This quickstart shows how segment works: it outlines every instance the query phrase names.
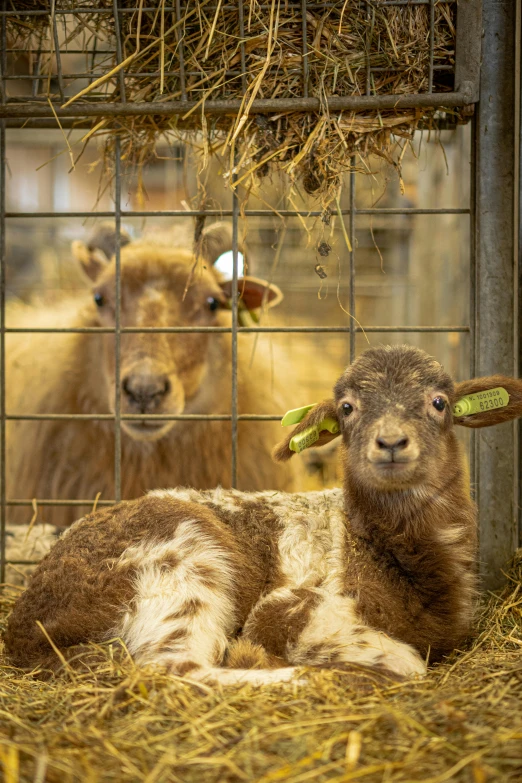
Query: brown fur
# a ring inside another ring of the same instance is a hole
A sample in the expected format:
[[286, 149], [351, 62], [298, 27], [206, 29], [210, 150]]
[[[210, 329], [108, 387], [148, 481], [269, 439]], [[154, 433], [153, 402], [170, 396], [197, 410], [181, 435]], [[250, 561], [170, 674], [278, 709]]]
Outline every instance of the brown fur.
[[250, 616], [244, 630], [250, 641], [263, 647], [268, 653], [279, 658], [284, 659], [288, 645], [295, 645], [299, 637], [309, 620], [311, 611], [319, 604], [320, 598], [318, 594], [310, 590], [302, 588], [294, 590], [287, 596], [277, 596], [255, 607]]
[[[114, 335], [69, 334], [57, 337], [45, 335], [10, 335], [7, 354], [8, 409], [10, 413], [58, 413], [107, 414], [114, 411]], [[8, 423], [7, 444], [8, 495], [12, 498], [94, 499], [99, 492], [103, 500], [114, 497], [114, 423], [110, 421], [16, 421]], [[168, 384], [168, 393], [159, 393], [143, 404], [121, 391], [122, 413], [145, 413], [231, 414], [231, 334], [144, 334], [121, 335], [121, 384]], [[219, 276], [208, 262], [194, 270], [195, 258], [190, 252], [151, 242], [127, 242], [121, 252], [122, 284], [121, 326], [229, 326], [230, 314], [224, 310], [209, 311], [206, 303], [209, 296], [224, 302]], [[154, 487], [180, 485], [207, 488], [231, 485], [231, 423], [227, 421], [179, 421], [162, 423], [168, 431], [161, 435], [139, 422], [122, 421], [122, 498], [131, 499]], [[293, 472], [274, 465], [268, 456], [271, 445], [279, 435], [278, 422], [239, 422], [239, 487], [246, 490], [293, 488]], [[75, 301], [61, 309], [60, 325], [77, 327], [114, 326], [115, 289], [114, 260], [109, 262], [101, 250], [84, 248], [77, 251], [87, 272], [94, 278], [94, 291], [104, 298], [100, 308], [91, 300], [82, 310]], [[268, 357], [258, 347], [255, 363], [250, 367], [252, 341], [242, 336], [239, 343], [238, 397], [240, 413], [274, 414], [285, 408], [280, 389], [268, 394], [266, 380], [271, 376]], [[65, 527], [79, 515], [75, 508], [48, 507], [39, 513], [45, 520]], [[28, 311], [18, 325], [48, 325], [51, 313]], [[33, 511], [17, 507], [10, 509], [10, 521], [27, 522]], [[227, 238], [219, 234], [211, 247], [214, 260], [226, 247]], [[106, 235], [97, 243], [107, 249]]]
[[[101, 641], [106, 638], [133, 597], [134, 568], [115, 566], [118, 560], [127, 548], [140, 542], [152, 531], [155, 542], [170, 541], [180, 522], [188, 518], [196, 519], [201, 530], [206, 532], [234, 558], [238, 627], [242, 625], [260, 593], [266, 577], [255, 551], [248, 547], [246, 535], [239, 545], [230, 531], [221, 525], [210, 511], [196, 504], [161, 500], [151, 495], [136, 501], [122, 503], [112, 508], [87, 516], [56, 544], [39, 566], [31, 581], [29, 590], [23, 593], [16, 605], [5, 638], [6, 649], [16, 665], [27, 667], [37, 665], [52, 652], [48, 640], [35, 623], [41, 622], [57, 648], [65, 648], [90, 640]], [[189, 605], [188, 614], [194, 610]]]

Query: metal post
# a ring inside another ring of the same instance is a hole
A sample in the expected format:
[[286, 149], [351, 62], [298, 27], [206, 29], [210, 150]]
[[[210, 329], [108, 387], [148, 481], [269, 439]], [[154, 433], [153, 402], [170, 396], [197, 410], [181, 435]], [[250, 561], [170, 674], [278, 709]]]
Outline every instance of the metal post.
[[5, 176], [6, 170], [5, 147], [5, 121], [0, 121], [0, 582], [5, 582], [5, 537], [6, 515], [6, 407], [5, 352], [5, 300], [6, 278], [5, 209]]
[[[482, 72], [475, 138], [476, 184], [475, 198], [476, 256], [475, 346], [477, 375], [499, 373], [514, 375], [516, 368], [513, 324], [517, 316], [515, 309], [514, 198], [514, 160], [515, 146], [513, 114], [515, 102], [514, 78], [515, 68], [515, 30], [516, 2], [485, 2], [483, 10]], [[477, 438], [476, 492], [479, 510], [480, 555], [482, 583], [486, 589], [494, 588], [503, 582], [502, 571], [517, 545], [518, 513], [517, 509], [519, 472], [514, 423], [509, 423], [481, 431]]]
[[356, 190], [355, 169], [355, 157], [352, 157], [351, 162], [349, 197], [350, 199], [350, 237], [351, 249], [349, 252], [349, 268], [350, 286], [349, 299], [350, 321], [350, 364], [354, 363], [356, 351], [356, 315], [355, 311], [356, 307], [355, 286], [355, 216], [356, 212], [355, 197]]
[[236, 190], [233, 190], [232, 199], [232, 205], [233, 233], [232, 237], [233, 249], [232, 308], [232, 327], [231, 338], [232, 342], [231, 393], [231, 447], [232, 451], [231, 462], [231, 486], [236, 489], [238, 471], [237, 467], [238, 447], [238, 238], [239, 216], [239, 202]]
[[120, 259], [121, 249], [121, 148], [119, 136], [115, 140], [114, 158], [115, 170], [115, 235], [116, 239], [115, 248], [116, 295], [115, 310], [115, 392], [114, 404], [115, 408], [114, 429], [114, 446], [115, 450], [114, 459], [114, 496], [117, 501], [121, 500], [121, 366], [121, 263]]
[[[5, 533], [7, 508], [6, 503], [6, 405], [5, 352], [5, 311], [6, 289], [6, 241], [5, 234], [6, 222], [5, 218], [6, 210], [6, 185], [5, 181], [6, 169], [6, 126], [5, 121], [0, 121], [0, 582], [5, 582]], [[0, 58], [0, 77], [5, 76], [7, 70], [6, 45], [6, 20], [2, 17], [0, 31], [0, 41], [1, 45]], [[3, 86], [0, 96], [2, 104], [6, 99], [6, 90]]]

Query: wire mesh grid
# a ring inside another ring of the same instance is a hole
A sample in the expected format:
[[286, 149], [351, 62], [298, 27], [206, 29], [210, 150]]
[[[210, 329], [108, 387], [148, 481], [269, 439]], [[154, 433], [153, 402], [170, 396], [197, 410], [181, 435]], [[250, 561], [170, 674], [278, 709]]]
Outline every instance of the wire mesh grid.
[[[281, 419], [281, 411], [274, 411], [273, 415], [238, 413], [238, 336], [248, 333], [345, 333], [349, 340], [349, 357], [352, 362], [356, 354], [356, 335], [364, 329], [352, 319], [344, 326], [240, 326], [238, 317], [238, 234], [241, 217], [238, 196], [232, 192], [230, 209], [154, 210], [124, 210], [121, 205], [121, 165], [119, 139], [114, 144], [114, 209], [97, 212], [96, 217], [114, 220], [117, 237], [115, 253], [116, 305], [114, 327], [57, 328], [7, 328], [5, 321], [6, 284], [6, 219], [36, 218], [49, 219], [57, 215], [51, 211], [6, 211], [6, 128], [24, 118], [39, 118], [44, 128], [45, 117], [52, 117], [49, 101], [49, 81], [42, 78], [40, 69], [45, 56], [54, 53], [56, 60], [55, 98], [63, 102], [71, 89], [76, 91], [78, 78], [92, 83], [115, 58], [119, 65], [125, 60], [118, 26], [122, 14], [134, 13], [136, 9], [118, 5], [116, 1], [102, 13], [113, 14], [116, 31], [116, 49], [97, 50], [100, 44], [95, 35], [88, 52], [90, 67], [87, 71], [68, 73], [63, 70], [60, 53], [63, 46], [59, 25], [64, 16], [94, 13], [81, 7], [61, 11], [57, 2], [52, 19], [52, 49], [36, 49], [31, 74], [19, 75], [9, 74], [8, 57], [17, 54], [16, 48], [8, 49], [5, 18], [13, 11], [2, 10], [2, 99], [0, 127], [0, 417], [0, 536], [0, 579], [4, 579], [7, 561], [5, 555], [6, 520], [10, 506], [33, 506], [33, 498], [6, 497], [6, 423], [15, 420], [109, 420], [114, 422], [115, 456], [115, 496], [98, 501], [98, 505], [110, 505], [121, 498], [121, 421], [143, 419], [143, 415], [122, 414], [120, 393], [121, 355], [121, 335], [128, 333], [155, 333], [218, 332], [231, 334], [232, 352], [231, 414], [195, 414], [147, 415], [148, 420], [231, 421], [231, 485], [237, 486], [238, 456], [238, 422], [243, 421], [276, 421]], [[121, 286], [120, 241], [122, 219], [157, 217], [230, 217], [233, 229], [233, 268], [231, 325], [226, 327], [123, 327], [121, 323]], [[115, 381], [113, 414], [13, 414], [6, 410], [5, 368], [6, 356], [6, 333], [115, 333]], [[430, 23], [428, 68], [426, 93], [403, 97], [371, 95], [373, 69], [368, 58], [365, 70], [365, 95], [357, 97], [328, 98], [328, 105], [352, 108], [394, 105], [400, 100], [406, 105], [421, 106], [429, 95], [429, 105], [459, 105], [472, 99], [473, 89], [467, 85], [465, 95], [458, 91], [435, 94], [436, 74], [451, 70], [435, 64], [433, 46], [434, 0], [386, 0], [389, 6], [428, 6]], [[178, 41], [178, 68], [170, 74], [179, 80], [180, 101], [173, 107], [172, 102], [158, 107], [143, 103], [126, 104], [126, 75], [124, 67], [119, 70], [110, 89], [118, 93], [118, 105], [106, 103], [107, 91], [100, 95], [90, 94], [89, 103], [73, 106], [70, 116], [84, 118], [89, 115], [187, 111], [191, 101], [186, 79], [193, 74], [185, 68], [182, 42]], [[472, 208], [358, 208], [356, 202], [356, 179], [353, 170], [349, 177], [349, 207], [339, 211], [347, 222], [351, 248], [348, 255], [349, 313], [356, 311], [356, 218], [361, 215], [467, 215], [472, 219]], [[297, 97], [258, 103], [253, 110], [268, 111], [314, 107], [318, 99], [309, 97], [306, 12], [315, 5], [301, 0], [291, 3], [286, 4], [299, 12], [302, 29], [302, 65], [301, 94]], [[471, 371], [474, 372], [474, 310], [471, 306], [469, 323], [445, 326], [401, 325], [364, 327], [365, 332], [382, 334], [463, 333], [470, 336]], [[38, 506], [92, 507], [94, 498], [38, 498]], [[16, 80], [31, 83], [30, 105], [26, 96], [9, 96], [7, 87]], [[226, 75], [240, 80], [244, 89], [248, 78], [245, 49], [241, 43], [240, 70]], [[312, 217], [322, 215], [320, 210], [278, 210], [281, 217]], [[208, 112], [230, 110], [231, 103], [226, 96], [207, 105]], [[244, 218], [272, 216], [271, 209], [243, 209]], [[68, 211], [58, 213], [64, 218], [89, 218], [92, 212]], [[474, 259], [471, 253], [470, 298], [474, 301]], [[221, 6], [238, 10], [240, 27], [244, 25], [243, 4]], [[181, 18], [180, 0], [165, 10]], [[24, 12], [29, 16], [48, 14], [48, 10]], [[157, 79], [158, 72], [133, 74]], [[85, 50], [68, 49], [67, 54], [85, 54]], [[368, 15], [375, 3], [365, 2]], [[453, 0], [446, 0], [447, 7], [454, 5]], [[142, 6], [143, 11], [156, 9]], [[453, 84], [457, 71], [452, 71]], [[8, 561], [21, 564], [27, 561]]]

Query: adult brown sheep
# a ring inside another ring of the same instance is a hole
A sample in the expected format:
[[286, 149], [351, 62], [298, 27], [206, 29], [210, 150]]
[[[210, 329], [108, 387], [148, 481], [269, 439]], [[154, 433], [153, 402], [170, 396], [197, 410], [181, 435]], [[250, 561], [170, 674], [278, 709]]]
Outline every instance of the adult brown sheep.
[[[149, 421], [146, 414], [231, 414], [231, 333], [124, 333], [121, 338], [121, 414], [143, 414], [143, 420], [122, 420], [122, 498], [131, 499], [154, 487], [184, 485], [202, 489], [231, 485], [231, 421]], [[231, 248], [230, 228], [219, 223], [206, 229], [200, 241], [198, 265], [192, 252], [167, 245], [164, 237], [131, 241], [123, 234], [121, 244], [121, 323], [122, 327], [227, 326], [232, 322], [226, 308], [231, 287], [212, 266], [219, 256]], [[115, 401], [115, 334], [76, 333], [50, 337], [45, 334], [10, 334], [7, 346], [8, 413], [13, 414], [114, 413]], [[102, 499], [114, 497], [114, 421], [9, 421], [7, 448], [8, 494], [10, 498], [94, 499], [99, 492]], [[93, 295], [82, 309], [76, 300], [55, 312], [30, 310], [16, 326], [56, 325], [57, 314], [63, 327], [115, 326], [115, 233], [104, 225], [88, 246], [76, 241], [72, 249], [93, 284]], [[243, 490], [293, 489], [292, 473], [271, 462], [270, 450], [280, 433], [278, 422], [239, 422], [238, 484]], [[259, 349], [251, 367], [251, 338], [241, 336], [238, 348], [238, 396], [240, 413], [274, 414], [289, 406], [271, 387], [271, 370]], [[68, 526], [80, 515], [77, 507], [47, 507], [38, 518], [60, 526]], [[25, 507], [11, 507], [8, 521], [27, 522], [31, 511]], [[261, 289], [249, 278], [240, 286], [245, 302], [250, 295], [259, 298]], [[272, 286], [269, 293], [278, 301], [280, 292]]]

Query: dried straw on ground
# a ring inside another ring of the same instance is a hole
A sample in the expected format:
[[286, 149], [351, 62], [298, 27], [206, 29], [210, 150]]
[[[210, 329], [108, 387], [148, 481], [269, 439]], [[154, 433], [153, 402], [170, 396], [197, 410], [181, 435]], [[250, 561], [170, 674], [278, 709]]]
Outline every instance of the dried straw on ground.
[[[198, 144], [205, 164], [211, 154], [223, 155], [225, 179], [238, 179], [247, 190], [271, 170], [284, 171], [327, 204], [338, 191], [341, 173], [355, 164], [364, 168], [370, 155], [379, 155], [399, 168], [404, 148], [421, 121], [435, 127], [433, 109], [402, 109], [331, 113], [326, 106], [319, 112], [297, 112], [256, 115], [249, 111], [255, 99], [313, 97], [401, 94], [428, 92], [430, 30], [428, 5], [391, 6], [347, 0], [324, 4], [311, 3], [306, 15], [308, 75], [305, 81], [300, 3], [275, 0], [265, 4], [242, 3], [244, 19], [233, 4], [210, 0], [181, 4], [181, 16], [178, 20], [172, 1], [160, 0], [153, 11], [141, 10], [152, 5], [141, 0], [128, 0], [119, 4], [135, 12], [120, 14], [123, 72], [114, 54], [85, 56], [85, 64], [95, 79], [74, 95], [66, 103], [80, 105], [94, 100], [138, 102], [196, 101], [184, 115], [95, 118], [86, 137], [105, 139], [105, 161], [111, 161], [115, 135], [122, 140], [122, 160], [138, 171], [155, 153], [155, 145], [162, 135], [188, 140]], [[61, 49], [82, 47], [91, 50], [115, 49], [116, 29], [113, 13], [57, 16]], [[434, 7], [434, 92], [451, 91], [455, 52], [455, 3], [439, 2]], [[222, 116], [204, 114], [206, 100], [241, 99], [240, 113]], [[38, 36], [27, 22], [17, 23], [13, 17], [8, 28], [19, 46], [34, 47]], [[87, 0], [81, 4], [84, 9], [113, 9], [113, 0]], [[77, 7], [77, 0], [62, 0], [56, 5], [61, 9]], [[47, 67], [55, 72], [55, 57], [49, 57]], [[184, 82], [180, 76], [180, 52], [183, 58]], [[38, 21], [40, 34], [43, 18], [27, 17]]]
[[[109, 648], [93, 653], [93, 669], [67, 674], [55, 680], [41, 683], [2, 663], [0, 679], [0, 758], [6, 783], [21, 781], [128, 781], [201, 783], [242, 781], [302, 783], [309, 781], [415, 781], [424, 783], [522, 781], [522, 550], [509, 574], [509, 583], [503, 592], [486, 600], [478, 621], [475, 640], [468, 650], [454, 654], [448, 662], [433, 669], [426, 680], [408, 684], [382, 685], [364, 692], [354, 691], [353, 676], [336, 671], [310, 672], [306, 684], [252, 689], [249, 685], [220, 692], [166, 676], [137, 670], [125, 656], [119, 664]], [[2, 624], [13, 597], [4, 596]]]

